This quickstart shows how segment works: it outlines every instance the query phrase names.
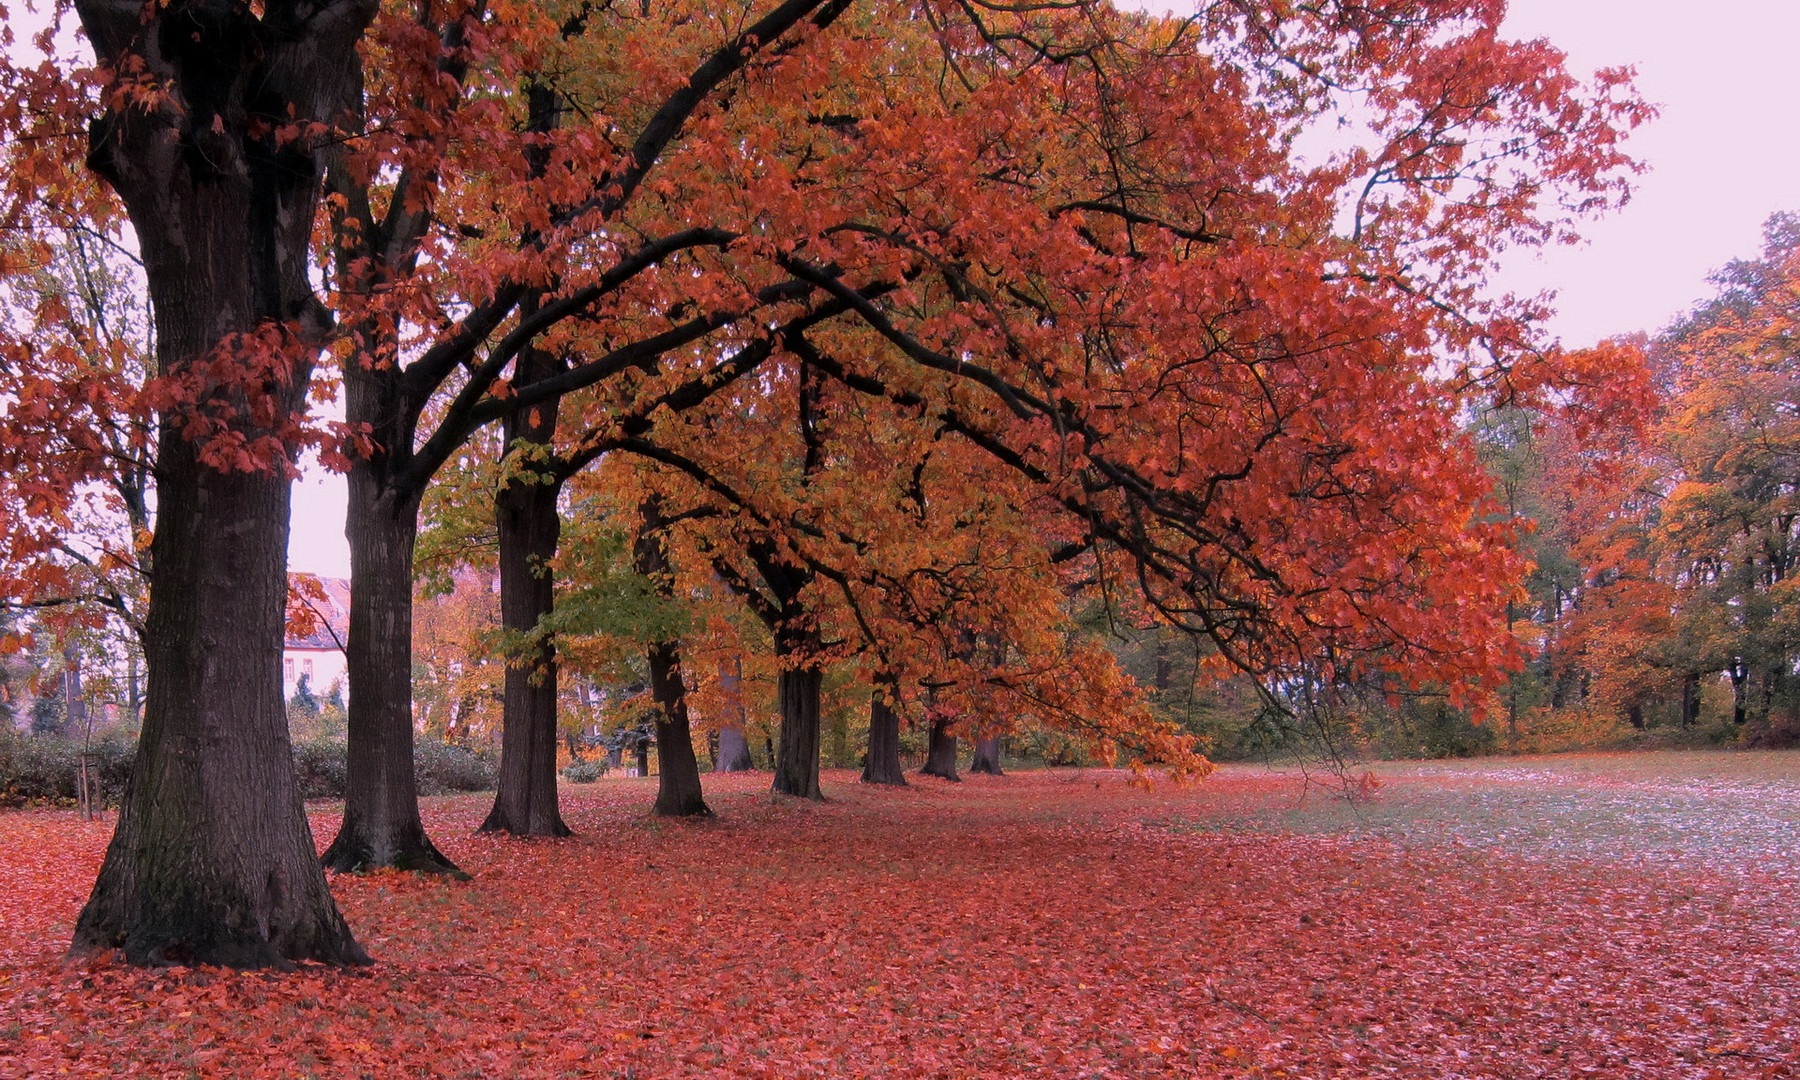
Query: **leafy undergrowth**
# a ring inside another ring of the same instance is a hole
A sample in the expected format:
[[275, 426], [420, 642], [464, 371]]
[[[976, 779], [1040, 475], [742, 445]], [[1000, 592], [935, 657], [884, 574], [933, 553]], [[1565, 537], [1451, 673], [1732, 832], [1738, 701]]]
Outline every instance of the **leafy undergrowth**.
[[[573, 841], [517, 842], [471, 836], [487, 805], [479, 795], [431, 799], [427, 815], [437, 841], [477, 878], [466, 885], [393, 874], [333, 879], [340, 903], [379, 964], [365, 971], [270, 974], [69, 965], [59, 958], [110, 827], [43, 810], [0, 817], [0, 1075], [272, 1076], [1267, 1077], [1795, 1077], [1800, 1035], [1800, 856], [1775, 835], [1800, 799], [1800, 757], [1736, 755], [1722, 778], [1668, 754], [1660, 771], [1638, 759], [1565, 759], [1387, 767], [1354, 806], [1298, 774], [1234, 767], [1192, 790], [1135, 790], [1117, 773], [1040, 773], [880, 791], [828, 774], [829, 805], [800, 805], [766, 795], [766, 775], [707, 779], [716, 822], [667, 824], [644, 816], [653, 781], [613, 781], [564, 788]], [[313, 828], [328, 839], [337, 822], [318, 810]]]

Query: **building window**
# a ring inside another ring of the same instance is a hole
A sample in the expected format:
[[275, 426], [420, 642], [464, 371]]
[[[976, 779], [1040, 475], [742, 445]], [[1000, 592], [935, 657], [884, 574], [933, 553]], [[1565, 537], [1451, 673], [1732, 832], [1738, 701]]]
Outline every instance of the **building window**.
[[303, 676], [308, 679], [310, 683], [314, 673], [313, 668], [313, 661], [309, 658], [301, 661]]
[[291, 684], [295, 681], [295, 660], [287, 657], [284, 661], [284, 681]]

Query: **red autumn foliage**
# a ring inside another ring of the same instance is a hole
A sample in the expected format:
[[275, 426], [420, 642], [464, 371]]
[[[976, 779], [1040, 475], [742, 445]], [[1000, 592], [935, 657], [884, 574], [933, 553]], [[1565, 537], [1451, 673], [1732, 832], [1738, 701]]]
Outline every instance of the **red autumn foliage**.
[[[1769, 806], [1790, 801], [1797, 781], [1788, 758], [1690, 755], [1394, 767], [1356, 806], [1296, 775], [1232, 767], [1198, 788], [1133, 788], [1119, 772], [1051, 772], [886, 790], [830, 778], [843, 799], [819, 807], [769, 799], [762, 776], [709, 778], [718, 821], [673, 826], [642, 817], [647, 782], [612, 781], [564, 795], [576, 840], [525, 843], [469, 835], [487, 804], [481, 796], [434, 801], [429, 825], [479, 877], [469, 885], [389, 873], [334, 878], [334, 891], [379, 962], [358, 973], [307, 967], [298, 976], [65, 964], [61, 952], [110, 828], [51, 811], [0, 817], [0, 1076], [891, 1076], [1519, 1077], [1524, 1076], [1776, 1077], [1797, 1075], [1796, 858]], [[329, 837], [337, 824], [315, 808], [314, 834]]]

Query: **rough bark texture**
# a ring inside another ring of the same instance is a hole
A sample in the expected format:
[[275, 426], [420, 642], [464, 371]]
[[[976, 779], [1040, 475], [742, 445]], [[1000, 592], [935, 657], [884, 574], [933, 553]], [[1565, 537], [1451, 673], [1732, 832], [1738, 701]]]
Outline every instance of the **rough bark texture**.
[[[506, 482], [496, 496], [502, 625], [517, 641], [529, 641], [508, 663], [504, 682], [502, 756], [496, 800], [480, 831], [527, 836], [568, 836], [571, 832], [560, 816], [556, 777], [557, 719], [557, 660], [554, 640], [538, 632], [543, 620], [554, 612], [554, 583], [551, 571], [560, 536], [561, 521], [557, 505], [561, 483], [540, 483], [532, 472]], [[547, 434], [554, 423], [554, 408], [544, 407], [531, 419], [508, 424], [508, 432], [521, 440]]]
[[899, 754], [900, 715], [895, 706], [896, 688], [889, 684], [879, 682], [871, 692], [867, 758], [861, 779], [864, 783], [907, 786]]
[[159, 521], [153, 544], [158, 572], [150, 594], [145, 652], [149, 668], [144, 727], [116, 831], [88, 903], [79, 917], [73, 943], [76, 953], [122, 948], [129, 963], [268, 967], [303, 960], [340, 964], [368, 962], [329, 895], [292, 770], [280, 670], [284, 618], [288, 483], [268, 476], [223, 476], [194, 461], [193, 447], [166, 436], [159, 456]]
[[698, 763], [694, 752], [678, 643], [669, 640], [652, 646], [648, 653], [653, 697], [657, 707], [656, 734], [659, 758], [659, 786], [653, 813], [659, 817], [713, 816], [703, 799]]
[[[385, 454], [357, 463], [350, 472], [346, 534], [351, 548], [352, 580], [349, 633], [347, 645], [348, 735], [345, 814], [339, 832], [321, 859], [327, 867], [344, 873], [386, 868], [457, 875], [463, 873], [432, 844], [420, 819], [413, 760], [414, 740], [411, 689], [412, 566], [418, 514], [417, 499], [395, 500], [382, 475], [387, 463]], [[361, 390], [374, 385], [351, 374], [347, 379], [347, 414], [353, 419], [369, 405], [361, 401]]]
[[773, 788], [776, 793], [816, 800], [824, 800], [819, 780], [820, 733], [820, 702], [823, 672], [815, 667], [784, 667], [777, 678], [781, 720], [780, 739], [777, 747]]
[[936, 776], [953, 781], [961, 781], [956, 769], [957, 751], [957, 738], [949, 732], [950, 721], [943, 719], [932, 719], [926, 761], [920, 771], [924, 775]]
[[973, 774], [982, 774], [998, 776], [1004, 775], [1001, 765], [1001, 746], [999, 737], [992, 736], [976, 741], [973, 757], [968, 771]]
[[[339, 964], [368, 962], [329, 895], [292, 772], [281, 678], [290, 487], [279, 458], [254, 471], [218, 472], [184, 436], [188, 418], [179, 408], [159, 416], [157, 517], [145, 641], [148, 677], [142, 735], [119, 821], [72, 943], [76, 953], [120, 948], [129, 962], [281, 967], [302, 960]], [[259, 20], [248, 7], [177, 1], [161, 8], [83, 0], [76, 9], [102, 63], [121, 70], [135, 53], [166, 96], [145, 109], [121, 99], [93, 128], [90, 164], [122, 197], [137, 234], [156, 322], [159, 374], [188, 376], [238, 334], [281, 349], [280, 362], [244, 371], [253, 393], [266, 395], [277, 425], [299, 409], [328, 323], [307, 281], [309, 243], [318, 203], [321, 168], [309, 138], [278, 140], [275, 128], [289, 119], [340, 121], [361, 97], [354, 47], [374, 5], [328, 3], [304, 13], [287, 3], [270, 3]], [[252, 444], [274, 433], [252, 421], [246, 392], [207, 378], [195, 386], [201, 414], [221, 419]]]

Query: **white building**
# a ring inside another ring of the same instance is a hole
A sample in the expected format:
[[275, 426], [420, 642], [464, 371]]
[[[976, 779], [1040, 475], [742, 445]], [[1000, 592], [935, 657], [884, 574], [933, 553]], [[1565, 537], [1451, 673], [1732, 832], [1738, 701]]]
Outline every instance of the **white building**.
[[322, 600], [310, 601], [317, 626], [312, 634], [298, 638], [290, 637], [284, 642], [283, 665], [283, 700], [292, 699], [302, 677], [306, 679], [309, 690], [319, 699], [326, 698], [335, 684], [347, 695], [347, 660], [344, 646], [347, 639], [350, 595], [348, 580], [333, 578], [318, 578], [324, 593]]

